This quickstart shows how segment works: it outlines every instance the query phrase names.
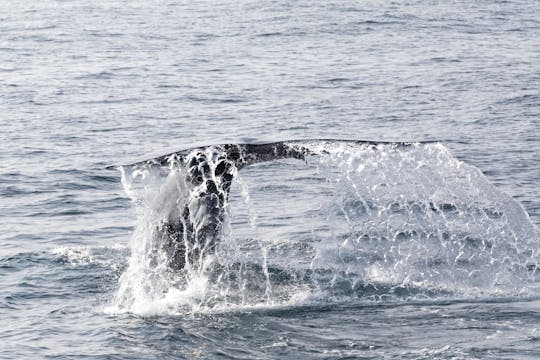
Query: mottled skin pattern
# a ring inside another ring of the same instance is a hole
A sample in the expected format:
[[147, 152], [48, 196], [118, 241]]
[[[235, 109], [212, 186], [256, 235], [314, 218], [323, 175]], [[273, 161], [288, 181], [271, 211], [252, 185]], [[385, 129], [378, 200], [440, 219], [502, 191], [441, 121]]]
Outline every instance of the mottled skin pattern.
[[[187, 156], [183, 154], [182, 161], [188, 171], [186, 181], [199, 191], [196, 197], [197, 206], [194, 210], [188, 204], [181, 212], [180, 218], [162, 225], [163, 248], [167, 254], [169, 266], [173, 269], [182, 269], [188, 264], [200, 264], [207, 254], [213, 253], [218, 240], [220, 236], [225, 215], [225, 206], [235, 172], [244, 166], [249, 164], [283, 158], [302, 158], [307, 154], [307, 150], [303, 148], [293, 148], [283, 143], [273, 143], [275, 144], [252, 145], [223, 145], [191, 151]], [[198, 224], [194, 223], [192, 210], [204, 212], [204, 221]], [[164, 160], [160, 158], [160, 164]]]
[[199, 226], [193, 223], [190, 205], [185, 206], [179, 219], [163, 224], [163, 247], [168, 257], [169, 266], [174, 269], [183, 269], [188, 261], [191, 264], [199, 263], [206, 255], [214, 251], [216, 240], [220, 235], [225, 214], [225, 205], [233, 177], [235, 163], [228, 158], [227, 153], [222, 153], [212, 170], [205, 152], [198, 152], [188, 160], [187, 167], [188, 174], [186, 180], [192, 184], [195, 189], [200, 189], [197, 195], [197, 210], [205, 212], [205, 221]]

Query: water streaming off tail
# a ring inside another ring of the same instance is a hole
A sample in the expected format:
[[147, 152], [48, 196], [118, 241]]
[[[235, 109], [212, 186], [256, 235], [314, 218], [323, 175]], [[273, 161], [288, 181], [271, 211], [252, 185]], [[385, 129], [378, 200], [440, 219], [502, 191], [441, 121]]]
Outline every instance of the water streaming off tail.
[[[301, 304], [309, 302], [387, 301], [417, 299], [490, 297], [495, 296], [534, 296], [537, 292], [539, 255], [538, 237], [526, 213], [519, 204], [489, 183], [479, 170], [456, 159], [440, 144], [419, 145], [405, 148], [388, 145], [371, 146], [321, 142], [301, 143], [317, 155], [304, 160], [279, 160], [246, 167], [239, 173], [233, 169], [234, 180], [215, 248], [187, 264], [182, 270], [170, 266], [170, 255], [162, 245], [169, 240], [162, 230], [164, 222], [182, 218], [181, 211], [188, 206], [194, 222], [202, 227], [212, 218], [212, 211], [200, 203], [201, 189], [193, 184], [186, 169], [177, 164], [167, 168], [156, 166], [141, 166], [123, 169], [122, 182], [137, 211], [138, 221], [133, 234], [131, 255], [127, 269], [120, 279], [111, 310], [141, 313], [176, 313], [262, 306]], [[220, 159], [216, 149], [210, 149], [209, 159]], [[217, 161], [210, 160], [210, 166], [216, 167]]]

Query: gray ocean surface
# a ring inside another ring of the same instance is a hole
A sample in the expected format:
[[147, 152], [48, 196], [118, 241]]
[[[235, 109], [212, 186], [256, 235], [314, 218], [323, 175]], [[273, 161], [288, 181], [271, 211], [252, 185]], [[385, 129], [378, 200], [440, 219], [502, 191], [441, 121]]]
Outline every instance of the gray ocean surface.
[[[282, 359], [540, 359], [540, 103], [540, 3], [536, 0], [422, 1], [241, 1], [12, 1], [0, 0], [0, 249], [0, 359]], [[104, 167], [149, 158], [195, 145], [311, 138], [361, 139], [379, 141], [440, 141], [408, 150], [387, 147], [350, 149], [323, 143], [327, 155], [302, 161], [280, 160], [243, 169], [231, 191], [228, 225], [210, 271], [179, 276], [146, 266], [144, 245], [161, 202], [172, 195], [162, 185], [168, 174], [140, 179]]]

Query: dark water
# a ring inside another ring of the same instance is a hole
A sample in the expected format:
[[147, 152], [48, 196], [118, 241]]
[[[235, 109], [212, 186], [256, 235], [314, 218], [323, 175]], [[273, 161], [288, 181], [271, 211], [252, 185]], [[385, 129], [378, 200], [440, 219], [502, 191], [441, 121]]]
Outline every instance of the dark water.
[[[540, 357], [539, 246], [537, 229], [540, 224], [540, 9], [537, 1], [408, 1], [398, 2], [308, 1], [238, 2], [3, 1], [0, 16], [0, 230], [0, 358], [257, 358], [536, 359]], [[144, 258], [144, 234], [160, 206], [150, 200], [171, 194], [159, 187], [164, 179], [150, 179], [148, 188], [126, 193], [138, 181], [120, 183], [120, 173], [104, 170], [109, 163], [123, 163], [188, 147], [193, 144], [323, 137], [395, 141], [438, 140], [443, 144], [407, 152], [388, 149], [337, 149], [332, 155], [301, 162], [282, 161], [258, 165], [241, 173], [231, 193], [230, 221], [216, 260], [207, 272], [176, 277], [164, 271], [132, 266], [135, 253]]]

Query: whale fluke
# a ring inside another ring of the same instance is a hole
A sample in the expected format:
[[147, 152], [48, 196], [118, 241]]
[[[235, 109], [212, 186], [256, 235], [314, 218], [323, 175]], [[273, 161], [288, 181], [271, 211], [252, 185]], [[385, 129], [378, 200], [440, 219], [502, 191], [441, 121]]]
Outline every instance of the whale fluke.
[[194, 152], [204, 152], [208, 149], [212, 148], [227, 154], [227, 158], [235, 163], [238, 168], [251, 164], [268, 161], [286, 158], [295, 158], [302, 159], [307, 155], [315, 155], [315, 153], [307, 149], [306, 145], [316, 143], [324, 145], [325, 143], [330, 144], [344, 143], [371, 146], [388, 145], [398, 147], [405, 147], [429, 143], [435, 143], [439, 141], [421, 141], [401, 142], [379, 141], [340, 139], [304, 139], [300, 140], [292, 140], [264, 143], [239, 143], [217, 144], [198, 146], [184, 149], [149, 159], [135, 162], [129, 164], [113, 165], [105, 167], [110, 170], [122, 167], [127, 167], [145, 165], [155, 165], [166, 166], [176, 162], [184, 162], [187, 157]]
[[[159, 226], [156, 233], [160, 240], [160, 246], [166, 254], [169, 266], [174, 269], [182, 269], [188, 266], [199, 266], [207, 254], [212, 254], [221, 233], [227, 199], [233, 178], [237, 171], [248, 165], [273, 160], [289, 158], [300, 159], [327, 152], [325, 148], [333, 144], [349, 144], [376, 147], [380, 145], [389, 145], [395, 147], [407, 147], [429, 142], [383, 142], [356, 140], [322, 139], [310, 139], [308, 140], [295, 140], [256, 144], [250, 143], [208, 145], [189, 148], [153, 158], [124, 165], [111, 165], [106, 169], [113, 169], [127, 167], [146, 167], [158, 166], [182, 169], [184, 176], [182, 186], [188, 187], [189, 198], [177, 201], [177, 206]], [[321, 149], [316, 152], [314, 148]]]

